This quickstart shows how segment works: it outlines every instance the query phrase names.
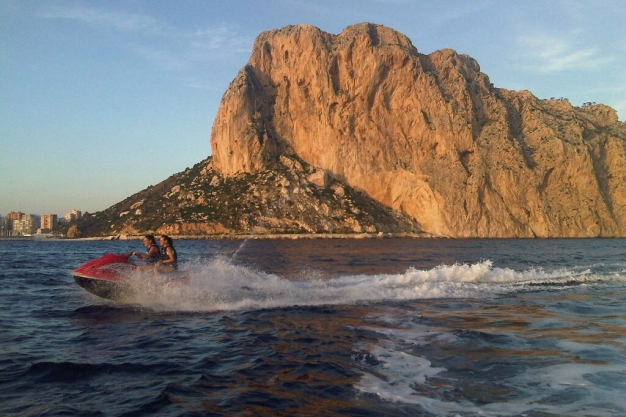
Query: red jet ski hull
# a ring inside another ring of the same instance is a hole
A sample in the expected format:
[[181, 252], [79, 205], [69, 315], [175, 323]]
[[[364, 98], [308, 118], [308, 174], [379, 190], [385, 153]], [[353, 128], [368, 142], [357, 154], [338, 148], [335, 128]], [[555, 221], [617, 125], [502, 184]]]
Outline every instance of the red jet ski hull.
[[99, 297], [112, 300], [120, 300], [132, 296], [135, 292], [131, 286], [128, 283], [111, 281], [102, 279], [80, 276], [73, 274], [75, 282], [80, 286], [89, 292]]
[[[76, 283], [89, 292], [103, 298], [113, 300], [118, 300], [127, 299], [133, 296], [137, 291], [137, 287], [132, 285], [130, 280], [131, 276], [135, 271], [135, 265], [130, 261], [126, 255], [110, 254], [106, 254], [75, 269], [72, 274]], [[186, 284], [189, 278], [183, 273], [175, 272], [171, 274], [167, 274], [168, 279], [159, 285], [168, 287], [173, 285]]]

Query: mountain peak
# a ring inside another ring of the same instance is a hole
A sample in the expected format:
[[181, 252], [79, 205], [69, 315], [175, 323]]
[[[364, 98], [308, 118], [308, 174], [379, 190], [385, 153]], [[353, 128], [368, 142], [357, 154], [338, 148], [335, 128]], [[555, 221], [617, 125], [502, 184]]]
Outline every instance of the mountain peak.
[[626, 234], [626, 169], [624, 165], [626, 129], [611, 108], [599, 104], [573, 108], [569, 102], [537, 99], [532, 93], [495, 88], [474, 59], [450, 49], [421, 55], [405, 35], [384, 26], [363, 22], [346, 28], [336, 36], [309, 25], [295, 25], [261, 33], [255, 42], [250, 60], [230, 85], [221, 102], [210, 137], [215, 169], [226, 177], [262, 171], [285, 154], [294, 155], [388, 207], [411, 216], [426, 231], [439, 235], [468, 237], [622, 236]]

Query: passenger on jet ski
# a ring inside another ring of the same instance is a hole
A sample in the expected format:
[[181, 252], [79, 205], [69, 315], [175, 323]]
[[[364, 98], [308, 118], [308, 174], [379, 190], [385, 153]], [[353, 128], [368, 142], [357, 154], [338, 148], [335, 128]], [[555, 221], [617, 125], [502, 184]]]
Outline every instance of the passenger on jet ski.
[[173, 245], [173, 241], [170, 237], [166, 235], [162, 235], [159, 240], [161, 247], [161, 259], [156, 262], [155, 268], [155, 272], [160, 273], [167, 273], [172, 272], [177, 270], [177, 254], [175, 249]]
[[148, 269], [153, 268], [156, 263], [161, 260], [161, 253], [155, 239], [153, 235], [145, 235], [142, 240], [144, 245], [148, 250], [144, 253], [132, 252], [130, 256], [136, 256], [137, 258], [145, 260], [145, 265], [138, 266], [138, 269]]

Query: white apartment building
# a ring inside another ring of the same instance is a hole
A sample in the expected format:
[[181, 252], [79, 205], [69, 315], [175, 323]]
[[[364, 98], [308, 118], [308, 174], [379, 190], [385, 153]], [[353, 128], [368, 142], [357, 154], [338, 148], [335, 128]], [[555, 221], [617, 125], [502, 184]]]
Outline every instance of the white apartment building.
[[70, 222], [74, 220], [79, 219], [82, 217], [82, 212], [78, 210], [72, 210], [72, 212], [66, 214], [65, 217], [66, 222]]
[[13, 220], [12, 227], [10, 234], [13, 236], [30, 236], [35, 233], [40, 223], [40, 217], [36, 215], [23, 215], [20, 220]]

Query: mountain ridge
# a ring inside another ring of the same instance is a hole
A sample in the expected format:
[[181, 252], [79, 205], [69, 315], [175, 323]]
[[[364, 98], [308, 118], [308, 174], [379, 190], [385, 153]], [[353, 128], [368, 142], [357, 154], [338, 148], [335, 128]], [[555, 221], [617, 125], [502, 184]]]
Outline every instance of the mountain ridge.
[[475, 59], [448, 49], [421, 55], [407, 37], [382, 25], [366, 23], [349, 26], [336, 36], [309, 25], [295, 25], [262, 33], [255, 42], [251, 57], [225, 92], [210, 136], [215, 168], [226, 176], [255, 171], [284, 153], [292, 153], [386, 206], [412, 216], [425, 232], [452, 237], [568, 237], [621, 236], [625, 234], [626, 214], [625, 124], [618, 121], [615, 111], [604, 104], [574, 107], [566, 100], [539, 100], [527, 91], [513, 91], [494, 87]]
[[212, 157], [87, 219], [75, 227], [75, 235], [136, 234], [146, 232], [204, 235], [338, 233], [408, 233], [426, 236], [467, 237], [626, 237], [626, 124], [618, 120], [615, 110], [598, 103], [575, 108], [565, 99], [540, 100], [529, 92], [495, 88], [474, 58], [445, 49], [426, 55], [419, 53], [407, 37], [390, 28], [368, 22], [347, 27], [336, 36], [309, 25], [295, 25], [264, 32], [257, 37], [248, 63], [241, 69], [224, 93], [211, 133]]

